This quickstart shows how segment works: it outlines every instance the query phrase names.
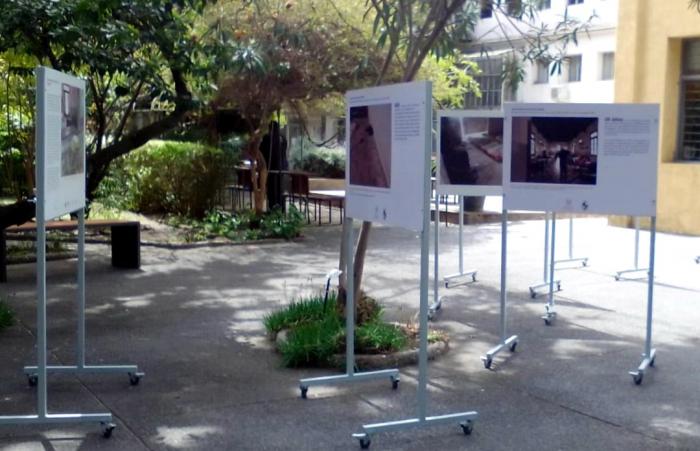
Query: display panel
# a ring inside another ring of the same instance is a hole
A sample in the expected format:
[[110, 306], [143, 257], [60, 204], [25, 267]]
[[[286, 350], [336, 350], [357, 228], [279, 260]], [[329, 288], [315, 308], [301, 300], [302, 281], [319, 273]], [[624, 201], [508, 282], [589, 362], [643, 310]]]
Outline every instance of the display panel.
[[84, 81], [69, 75], [48, 68], [40, 67], [37, 71], [37, 168], [38, 200], [43, 203], [44, 219], [48, 220], [84, 208], [85, 202], [85, 85]]
[[431, 95], [431, 86], [429, 82], [415, 82], [351, 91], [346, 94], [348, 136], [346, 178], [346, 191], [347, 215], [353, 218], [382, 223], [418, 231], [422, 230], [426, 169], [426, 153], [430, 151]]
[[469, 196], [498, 195], [502, 194], [503, 142], [504, 120], [501, 112], [463, 111], [438, 111], [438, 142], [437, 175], [438, 191], [443, 194], [465, 195]]
[[657, 105], [623, 104], [506, 104], [505, 146], [503, 183], [505, 208], [514, 209], [652, 216], [656, 214], [659, 109]]

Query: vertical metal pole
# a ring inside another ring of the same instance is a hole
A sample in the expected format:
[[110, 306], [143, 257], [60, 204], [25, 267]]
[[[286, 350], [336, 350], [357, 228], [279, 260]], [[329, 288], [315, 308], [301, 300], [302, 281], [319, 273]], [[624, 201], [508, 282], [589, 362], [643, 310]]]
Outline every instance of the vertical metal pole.
[[639, 217], [635, 216], [634, 218], [635, 228], [635, 242], [634, 265], [634, 270], [639, 269], [639, 246], [640, 230]]
[[573, 236], [574, 232], [573, 231], [573, 217], [572, 215], [569, 219], [569, 242], [568, 247], [569, 259], [573, 260]]
[[458, 198], [460, 204], [459, 207], [459, 273], [460, 275], [464, 274], [463, 253], [463, 239], [464, 217], [464, 205], [463, 196], [459, 195]]
[[344, 241], [346, 257], [346, 329], [346, 373], [350, 376], [354, 374], [354, 344], [355, 310], [354, 263], [353, 243], [354, 232], [353, 228], [354, 224], [353, 218], [346, 217], [347, 224], [346, 228], [346, 234]]
[[[429, 103], [426, 107], [426, 116], [423, 122], [425, 138], [423, 149], [424, 154], [423, 197], [423, 221], [421, 233], [420, 287], [419, 332], [419, 371], [417, 396], [418, 408], [418, 418], [421, 423], [425, 422], [427, 409], [428, 349], [428, 320], [429, 254], [430, 239], [429, 230], [430, 225], [431, 159], [432, 138], [431, 134], [432, 110]], [[431, 99], [432, 85], [427, 82], [427, 99]]]
[[653, 308], [654, 273], [655, 263], [655, 250], [656, 228], [656, 216], [651, 216], [650, 246], [648, 279], [648, 292], [647, 315], [646, 329], [645, 358], [651, 358], [652, 336]]
[[434, 235], [434, 273], [433, 302], [438, 303], [439, 291], [439, 223], [439, 217], [440, 213], [439, 208], [439, 195], [436, 181], [435, 188], [435, 195], [434, 199], [435, 209], [435, 217], [434, 224], [435, 228]]
[[501, 251], [501, 268], [500, 291], [501, 322], [501, 343], [504, 343], [506, 339], [506, 324], [507, 320], [506, 305], [506, 276], [507, 244], [507, 218], [508, 212], [505, 208], [502, 210]]
[[551, 235], [550, 258], [549, 271], [549, 294], [548, 305], [553, 308], [554, 302], [553, 294], [554, 276], [554, 270], [555, 248], [556, 221], [556, 213], [552, 211], [552, 215], [551, 228], [552, 228]]
[[36, 208], [37, 234], [36, 248], [37, 262], [37, 395], [37, 414], [40, 419], [45, 419], [47, 414], [47, 362], [46, 299], [46, 263], [45, 196], [46, 191], [45, 170], [45, 144], [44, 129], [46, 120], [44, 83], [45, 71], [38, 68], [37, 73], [37, 116], [36, 139], [37, 148], [36, 167], [36, 181], [37, 185]]
[[79, 230], [78, 243], [78, 288], [77, 296], [78, 304], [77, 346], [77, 364], [80, 369], [84, 368], [85, 364], [85, 337], [86, 333], [85, 322], [85, 310], [86, 306], [85, 291], [85, 212], [84, 208], [79, 210], [78, 215]]
[[545, 232], [544, 255], [544, 274], [543, 279], [544, 283], [548, 283], [549, 272], [548, 267], [549, 269], [549, 212], [545, 212]]

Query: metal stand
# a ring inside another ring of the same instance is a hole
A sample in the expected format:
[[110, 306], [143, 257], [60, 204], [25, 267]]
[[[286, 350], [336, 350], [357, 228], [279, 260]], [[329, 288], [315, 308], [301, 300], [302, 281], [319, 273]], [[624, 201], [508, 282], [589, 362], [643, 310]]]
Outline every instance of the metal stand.
[[573, 238], [574, 234], [573, 229], [573, 216], [569, 218], [569, 232], [568, 253], [568, 257], [569, 258], [555, 261], [555, 264], [581, 262], [582, 267], [586, 267], [588, 263], [588, 257], [573, 257]]
[[501, 260], [500, 300], [500, 340], [499, 344], [487, 352], [486, 355], [481, 357], [486, 369], [490, 369], [495, 355], [505, 348], [509, 348], [511, 352], [514, 352], [518, 343], [518, 335], [507, 337], [507, 332], [506, 291], [506, 276], [507, 244], [507, 210], [503, 208], [502, 215], [502, 237]]
[[[37, 204], [37, 239], [36, 243], [37, 255], [37, 357], [38, 365], [34, 371], [37, 387], [37, 414], [33, 415], [9, 416], [0, 416], [0, 425], [37, 424], [74, 423], [82, 423], [93, 422], [100, 423], [104, 437], [109, 438], [116, 426], [112, 422], [112, 413], [92, 414], [48, 414], [47, 409], [47, 345], [46, 300], [46, 234], [43, 201], [42, 197], [45, 189], [43, 177], [43, 158], [37, 158], [38, 189], [39, 197]], [[84, 288], [84, 276], [79, 273], [78, 278], [79, 292]], [[79, 246], [84, 246], [84, 233], [79, 240]], [[84, 248], [79, 248], [79, 256], [84, 256]], [[79, 211], [83, 218], [83, 210]]]
[[634, 268], [616, 272], [616, 274], [614, 277], [616, 281], [625, 280], [636, 280], [644, 277], [632, 278], [622, 277], [623, 274], [635, 273], [640, 272], [647, 272], [649, 268], [639, 268], [639, 245], [640, 231], [639, 218], [635, 216], [634, 220], [635, 226], [635, 243], [634, 264]]
[[642, 383], [645, 372], [648, 367], [654, 367], [655, 364], [656, 350], [652, 348], [652, 332], [653, 310], [653, 300], [654, 278], [655, 256], [656, 220], [655, 215], [651, 219], [650, 246], [648, 280], [647, 303], [646, 336], [644, 353], [642, 355], [643, 359], [637, 370], [628, 372], [632, 377], [635, 384], [638, 385]]
[[551, 325], [556, 318], [556, 314], [554, 302], [554, 269], [556, 226], [556, 213], [552, 211], [552, 230], [551, 241], [549, 273], [549, 283], [548, 302], [545, 306], [545, 314], [542, 318], [546, 325]]
[[371, 380], [385, 378], [390, 378], [393, 389], [397, 389], [400, 379], [398, 369], [394, 369], [366, 372], [355, 372], [354, 344], [355, 330], [354, 282], [353, 227], [353, 218], [346, 217], [347, 224], [344, 228], [345, 236], [343, 237], [346, 256], [346, 278], [347, 282], [346, 301], [346, 374], [300, 379], [299, 384], [302, 399], [306, 399], [308, 390], [310, 386], [330, 385]]
[[[137, 365], [100, 365], [96, 366], [86, 365], [85, 360], [86, 326], [85, 315], [85, 219], [84, 209], [80, 209], [78, 213], [78, 263], [77, 267], [78, 279], [77, 294], [79, 318], [77, 324], [76, 365], [48, 365], [45, 370], [49, 373], [69, 373], [74, 374], [103, 373], [123, 373], [128, 374], [131, 385], [138, 385], [144, 373], [139, 371]], [[30, 386], [37, 386], [38, 366], [26, 366], [23, 371], [27, 375]]]
[[[553, 278], [553, 271], [549, 271], [550, 264], [549, 259], [550, 258], [549, 251], [550, 240], [549, 233], [550, 225], [549, 212], [545, 212], [545, 229], [544, 252], [544, 260], [543, 283], [537, 284], [529, 287], [530, 297], [533, 299], [537, 297], [537, 289], [549, 287], [550, 283], [550, 274]], [[557, 291], [561, 291], [561, 281], [559, 280], [554, 281]], [[554, 240], [554, 227], [552, 227], [552, 244]], [[551, 249], [554, 249], [553, 244]], [[552, 262], [552, 267], [554, 266]]]
[[[429, 277], [429, 256], [430, 206], [431, 180], [429, 171], [430, 161], [431, 136], [427, 134], [426, 141], [423, 207], [423, 225], [421, 233], [421, 256], [420, 265], [421, 281], [420, 285], [419, 336], [419, 368], [417, 398], [417, 417], [403, 420], [363, 425], [363, 432], [352, 435], [358, 440], [362, 449], [369, 448], [371, 441], [371, 435], [376, 433], [403, 430], [413, 428], [433, 426], [448, 423], [458, 423], [466, 435], [471, 434], [474, 420], [478, 417], [478, 412], [472, 411], [436, 416], [427, 417], [428, 345], [428, 319], [429, 307], [428, 303]], [[430, 113], [426, 119], [427, 124], [431, 124]], [[352, 280], [351, 274], [348, 274], [348, 280]]]
[[[468, 283], [471, 278], [471, 282], [475, 282], [477, 272], [476, 270], [464, 271], [463, 239], [464, 219], [464, 203], [463, 196], [458, 196], [459, 206], [459, 272], [455, 274], [449, 275], [444, 277], [445, 288], [449, 288]], [[436, 257], [437, 255], [437, 237], [436, 239]]]

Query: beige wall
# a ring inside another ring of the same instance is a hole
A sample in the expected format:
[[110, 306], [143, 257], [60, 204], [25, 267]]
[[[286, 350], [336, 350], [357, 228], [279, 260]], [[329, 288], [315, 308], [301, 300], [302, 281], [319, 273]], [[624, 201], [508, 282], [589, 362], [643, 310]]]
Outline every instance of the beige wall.
[[[660, 157], [657, 222], [660, 230], [671, 232], [700, 235], [700, 163], [675, 162], [678, 129], [679, 89], [682, 39], [700, 37], [700, 13], [694, 9], [689, 9], [687, 0], [620, 0], [615, 75], [615, 102], [659, 103], [661, 107], [660, 136]], [[612, 218], [611, 223], [623, 225], [627, 222], [620, 218]]]

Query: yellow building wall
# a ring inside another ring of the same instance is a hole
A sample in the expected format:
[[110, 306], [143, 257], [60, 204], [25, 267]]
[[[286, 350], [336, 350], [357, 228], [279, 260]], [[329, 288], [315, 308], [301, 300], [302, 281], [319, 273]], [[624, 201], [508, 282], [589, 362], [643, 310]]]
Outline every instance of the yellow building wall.
[[[619, 0], [619, 13], [615, 62], [615, 101], [622, 103], [660, 103], [660, 132], [657, 224], [659, 229], [668, 232], [700, 235], [700, 163], [675, 162], [677, 145], [682, 44], [683, 39], [700, 37], [700, 11], [688, 8], [689, 0]], [[613, 217], [610, 222], [617, 225], [630, 225], [626, 218]]]

